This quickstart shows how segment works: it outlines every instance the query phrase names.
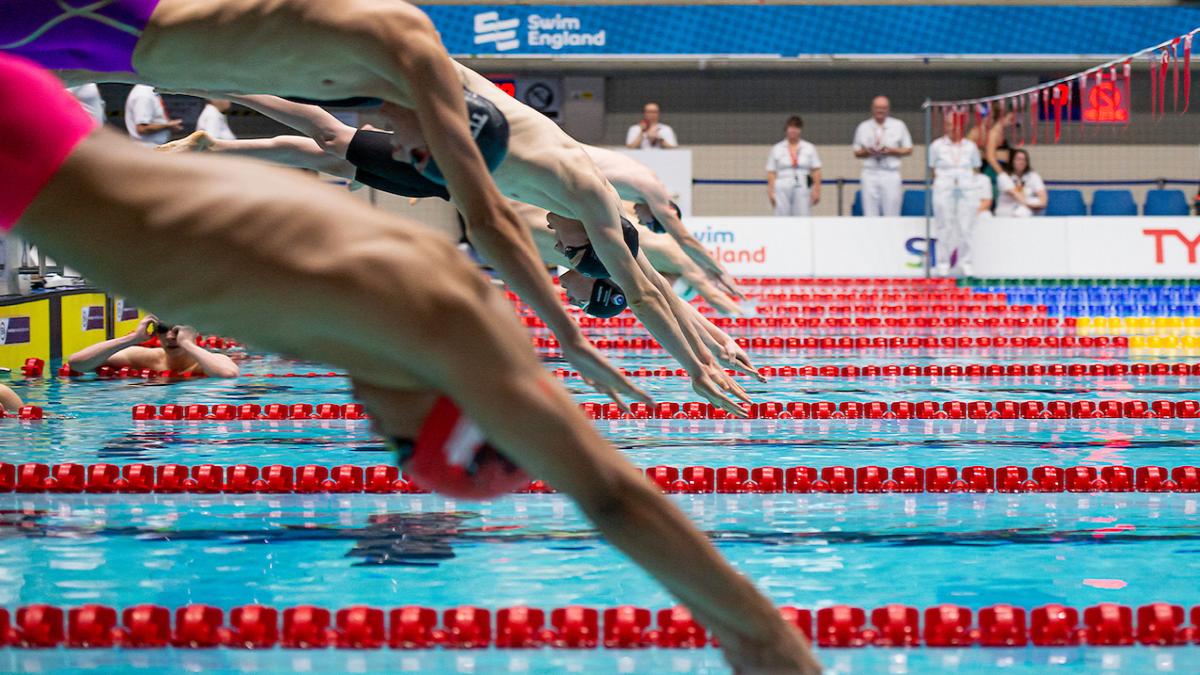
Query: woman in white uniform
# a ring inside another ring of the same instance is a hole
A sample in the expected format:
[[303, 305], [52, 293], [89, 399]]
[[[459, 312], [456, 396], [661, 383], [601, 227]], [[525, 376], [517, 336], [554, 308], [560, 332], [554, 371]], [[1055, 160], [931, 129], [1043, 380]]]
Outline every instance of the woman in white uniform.
[[1046, 206], [1048, 196], [1046, 187], [1040, 176], [1032, 170], [1027, 152], [1022, 149], [1012, 150], [1008, 171], [997, 176], [998, 195], [995, 216], [1000, 217], [1028, 217], [1034, 215]]
[[952, 256], [962, 245], [969, 247], [968, 236], [980, 203], [975, 190], [975, 169], [981, 168], [982, 162], [977, 145], [963, 137], [963, 119], [958, 115], [948, 112], [944, 121], [946, 135], [936, 140], [930, 145], [928, 162], [933, 172], [933, 234], [936, 239], [935, 252], [935, 271], [940, 276], [949, 276]]
[[807, 217], [811, 215], [811, 208], [819, 202], [820, 192], [821, 163], [815, 147], [809, 142], [801, 140], [803, 121], [798, 115], [786, 121], [786, 138], [772, 147], [766, 166], [768, 178], [768, 197], [776, 216], [796, 216]]

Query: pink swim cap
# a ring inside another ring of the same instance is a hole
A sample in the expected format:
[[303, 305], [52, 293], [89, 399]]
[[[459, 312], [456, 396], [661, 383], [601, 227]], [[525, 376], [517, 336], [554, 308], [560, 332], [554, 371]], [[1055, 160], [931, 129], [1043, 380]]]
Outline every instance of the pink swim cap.
[[54, 75], [27, 60], [0, 52], [0, 230], [8, 230], [14, 225], [79, 142], [95, 128], [93, 121]]
[[526, 486], [532, 481], [528, 475], [487, 443], [478, 427], [448, 398], [439, 396], [422, 427], [405, 470], [421, 487], [451, 496], [472, 499], [486, 499], [513, 492]]

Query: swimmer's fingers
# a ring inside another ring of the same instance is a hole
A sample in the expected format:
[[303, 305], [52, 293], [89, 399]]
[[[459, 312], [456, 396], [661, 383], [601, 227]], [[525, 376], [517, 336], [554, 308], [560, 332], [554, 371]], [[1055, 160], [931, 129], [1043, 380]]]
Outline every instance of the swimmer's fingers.
[[752, 400], [740, 385], [729, 375], [723, 371], [720, 372], [718, 382], [725, 391], [738, 398], [748, 403], [752, 403]]
[[745, 300], [746, 296], [731, 276], [727, 272], [718, 272], [715, 282], [721, 290], [737, 300]]
[[716, 382], [706, 377], [701, 378], [694, 378], [692, 384], [693, 391], [714, 405], [734, 416], [745, 419], [749, 415], [742, 406], [721, 392]]

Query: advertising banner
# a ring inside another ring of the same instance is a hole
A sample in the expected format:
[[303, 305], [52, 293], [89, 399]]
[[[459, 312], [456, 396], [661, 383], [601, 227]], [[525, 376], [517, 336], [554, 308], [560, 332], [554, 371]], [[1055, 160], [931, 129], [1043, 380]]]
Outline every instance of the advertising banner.
[[[1200, 274], [1200, 219], [1184, 217], [1090, 217], [1070, 218], [1040, 217], [1032, 218], [994, 218], [981, 221], [972, 232], [973, 275], [979, 277], [1194, 277]], [[692, 218], [686, 221], [690, 230], [734, 275], [759, 276], [824, 276], [895, 277], [924, 276], [925, 218], [721, 218]]]
[[1200, 266], [1197, 262], [1197, 247], [1200, 243], [1200, 219], [1186, 217], [1090, 217], [1067, 219], [1069, 243], [1069, 269], [1072, 276], [1186, 277], [1200, 274]]
[[685, 220], [685, 224], [715, 258], [723, 264], [733, 275], [762, 276], [809, 276], [813, 274], [812, 219], [800, 218], [755, 217], [739, 218], [713, 217], [698, 217]]
[[[900, 3], [881, 5], [436, 5], [421, 7], [432, 19], [448, 51], [454, 56], [655, 55], [697, 56], [756, 55], [791, 57], [807, 55], [1115, 55], [1133, 52], [1182, 34], [1200, 25], [1200, 9], [1188, 7], [1021, 5], [909, 5]], [[1012, 39], [1011, 31], [995, 30], [996, 26], [1020, 26], [1021, 40]]]

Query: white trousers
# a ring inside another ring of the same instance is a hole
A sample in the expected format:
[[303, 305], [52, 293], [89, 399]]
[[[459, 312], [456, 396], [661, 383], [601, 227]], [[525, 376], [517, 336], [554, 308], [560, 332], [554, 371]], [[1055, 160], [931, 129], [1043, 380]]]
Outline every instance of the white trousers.
[[935, 182], [933, 189], [933, 235], [936, 240], [935, 249], [935, 267], [938, 274], [945, 277], [949, 274], [952, 266], [969, 275], [971, 258], [970, 243], [971, 233], [980, 201], [975, 199], [972, 190], [966, 186], [967, 179], [963, 179], [961, 188], [953, 179]]
[[898, 170], [874, 169], [863, 169], [860, 178], [861, 204], [864, 217], [882, 216], [895, 217], [901, 214], [903, 191], [902, 179]]
[[807, 217], [811, 215], [811, 192], [807, 185], [807, 176], [799, 175], [792, 171], [777, 174], [774, 186], [775, 207], [774, 216], [794, 216]]

